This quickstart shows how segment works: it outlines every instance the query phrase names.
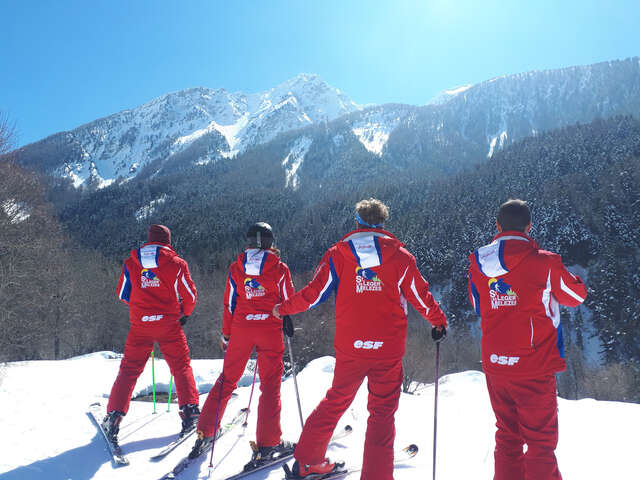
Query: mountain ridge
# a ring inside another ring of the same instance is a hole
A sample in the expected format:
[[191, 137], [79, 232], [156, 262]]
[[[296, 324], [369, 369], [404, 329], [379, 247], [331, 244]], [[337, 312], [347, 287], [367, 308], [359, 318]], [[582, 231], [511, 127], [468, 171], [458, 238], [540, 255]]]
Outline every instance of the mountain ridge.
[[[330, 86], [315, 74], [300, 74], [268, 90], [252, 94], [204, 87], [195, 87], [166, 94], [137, 107], [95, 120], [70, 131], [58, 133], [12, 152], [20, 163], [54, 176], [69, 178], [76, 186], [105, 187], [118, 180], [127, 180], [136, 176], [142, 167], [153, 165], [152, 175], [160, 173], [168, 166], [202, 165], [228, 158], [274, 140], [279, 135], [315, 126], [334, 131], [331, 140], [338, 159], [361, 155], [360, 146], [371, 156], [399, 166], [421, 165], [429, 167], [435, 173], [452, 173], [484, 156], [489, 158], [508, 144], [530, 135], [577, 123], [588, 123], [599, 117], [640, 113], [640, 56], [627, 59], [552, 70], [539, 70], [498, 77], [458, 89], [446, 101], [420, 106], [393, 104], [358, 106], [337, 88]], [[299, 167], [305, 165], [303, 156], [296, 161]]]

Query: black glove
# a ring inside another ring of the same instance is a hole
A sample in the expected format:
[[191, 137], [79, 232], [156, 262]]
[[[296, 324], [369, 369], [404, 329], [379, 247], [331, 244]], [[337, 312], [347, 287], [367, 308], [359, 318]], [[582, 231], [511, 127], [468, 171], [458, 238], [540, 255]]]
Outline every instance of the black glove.
[[283, 330], [286, 336], [291, 338], [294, 334], [294, 329], [292, 321], [290, 316], [286, 314], [283, 318]]
[[186, 324], [189, 317], [190, 316], [184, 316], [179, 319], [179, 322], [182, 327], [183, 326]]
[[435, 326], [433, 327], [432, 328], [431, 335], [433, 340], [437, 343], [441, 342], [446, 336], [446, 328], [443, 326]]

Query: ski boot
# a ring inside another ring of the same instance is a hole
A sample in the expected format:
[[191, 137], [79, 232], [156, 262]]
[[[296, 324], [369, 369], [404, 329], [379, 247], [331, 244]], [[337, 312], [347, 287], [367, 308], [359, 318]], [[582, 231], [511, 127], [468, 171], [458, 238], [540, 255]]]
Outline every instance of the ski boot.
[[118, 411], [112, 411], [107, 413], [102, 422], [101, 427], [106, 434], [110, 442], [111, 442], [115, 445], [118, 445], [118, 441], [117, 436], [119, 432], [119, 426], [125, 413]]
[[205, 437], [203, 432], [200, 430], [198, 430], [197, 435], [198, 437], [191, 451], [188, 456], [188, 458], [192, 459], [196, 458], [209, 450], [213, 442], [213, 436], [209, 437]]
[[181, 431], [179, 435], [181, 437], [185, 435], [191, 431], [196, 427], [200, 412], [198, 405], [188, 404], [181, 407], [179, 414], [182, 420], [182, 427]]
[[309, 465], [302, 465], [296, 460], [290, 470], [286, 464], [282, 466], [285, 472], [285, 478], [288, 480], [297, 480], [306, 478], [313, 479], [322, 478], [322, 476], [339, 471], [345, 466], [343, 462], [332, 463], [327, 457], [322, 463]]
[[271, 462], [275, 461], [280, 458], [292, 455], [295, 449], [296, 445], [295, 443], [283, 440], [277, 446], [259, 446], [253, 441], [250, 442], [253, 452], [251, 460], [244, 466], [244, 472], [249, 471]]

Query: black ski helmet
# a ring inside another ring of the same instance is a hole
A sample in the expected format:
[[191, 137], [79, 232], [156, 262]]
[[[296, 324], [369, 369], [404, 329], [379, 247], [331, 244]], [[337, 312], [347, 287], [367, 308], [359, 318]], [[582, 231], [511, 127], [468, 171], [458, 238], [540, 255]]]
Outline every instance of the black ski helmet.
[[272, 229], [270, 225], [264, 222], [257, 222], [248, 229], [247, 236], [251, 247], [263, 249], [271, 248], [274, 239]]

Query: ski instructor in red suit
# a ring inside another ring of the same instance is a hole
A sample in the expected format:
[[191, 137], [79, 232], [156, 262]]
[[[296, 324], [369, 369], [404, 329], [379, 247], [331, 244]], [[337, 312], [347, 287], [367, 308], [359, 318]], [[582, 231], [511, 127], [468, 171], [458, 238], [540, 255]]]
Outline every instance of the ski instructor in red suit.
[[[558, 439], [558, 423], [555, 373], [565, 369], [562, 328], [559, 305], [574, 307], [584, 302], [587, 292], [584, 283], [565, 268], [559, 255], [540, 249], [538, 245], [528, 234], [531, 228], [531, 214], [527, 203], [513, 198], [500, 206], [497, 219], [497, 234], [491, 243], [480, 248], [469, 256], [469, 298], [476, 312], [481, 318], [482, 339], [481, 348], [482, 363], [490, 399], [496, 418], [495, 453], [495, 480], [562, 480], [554, 452]], [[525, 443], [528, 451], [523, 453]]]
[[407, 301], [433, 325], [432, 334], [436, 341], [444, 336], [447, 324], [445, 316], [429, 291], [429, 286], [418, 270], [415, 259], [392, 234], [382, 228], [389, 215], [388, 208], [380, 201], [372, 198], [356, 204], [356, 229], [348, 234], [325, 253], [310, 283], [294, 295], [274, 308], [274, 315], [279, 316], [298, 313], [313, 308], [336, 293], [334, 343], [336, 358], [333, 382], [325, 397], [307, 419], [294, 453], [295, 461], [291, 469], [292, 478], [303, 478], [333, 471], [337, 466], [325, 458], [327, 446], [338, 421], [351, 403], [364, 379], [368, 379], [368, 418], [361, 480], [393, 480], [395, 426], [394, 415], [398, 407], [403, 377], [402, 361], [405, 351], [407, 320]]
[[165, 225], [150, 225], [147, 243], [133, 251], [124, 263], [117, 290], [120, 300], [129, 305], [130, 327], [118, 375], [112, 388], [103, 425], [108, 435], [116, 441], [120, 422], [129, 409], [130, 399], [138, 377], [142, 373], [156, 341], [159, 346], [174, 378], [179, 402], [182, 421], [181, 435], [193, 429], [199, 414], [199, 398], [190, 364], [189, 349], [182, 327], [193, 310], [196, 302], [196, 288], [190, 276], [187, 263], [171, 248], [171, 232]]
[[221, 346], [225, 353], [223, 371], [210, 391], [198, 422], [198, 438], [189, 456], [193, 458], [203, 454], [211, 447], [215, 434], [218, 430], [229, 399], [244, 371], [254, 347], [256, 351], [261, 394], [259, 401], [256, 434], [256, 449], [245, 469], [253, 469], [270, 460], [273, 456], [291, 454], [294, 444], [281, 438], [282, 433], [280, 421], [281, 407], [280, 389], [283, 372], [283, 322], [271, 314], [274, 305], [284, 300], [295, 292], [288, 266], [280, 259], [280, 252], [275, 246], [271, 225], [264, 222], [258, 222], [250, 227], [247, 233], [247, 246], [230, 266], [223, 301], [224, 305], [221, 338]]

